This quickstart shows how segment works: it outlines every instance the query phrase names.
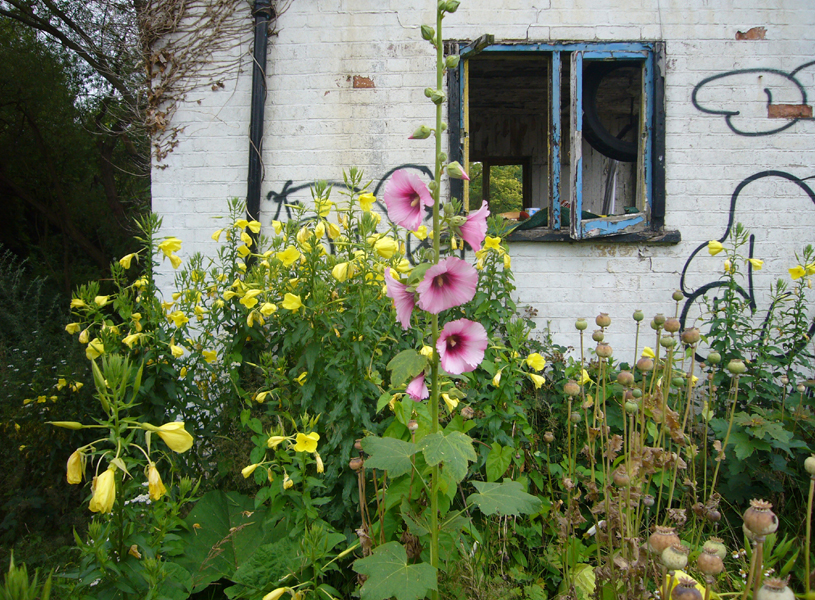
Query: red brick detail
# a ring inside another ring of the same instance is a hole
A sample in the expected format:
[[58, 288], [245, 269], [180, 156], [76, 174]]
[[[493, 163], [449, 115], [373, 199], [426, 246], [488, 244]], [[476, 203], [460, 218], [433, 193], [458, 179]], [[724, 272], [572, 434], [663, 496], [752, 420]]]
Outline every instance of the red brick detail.
[[766, 31], [767, 31], [765, 27], [754, 27], [745, 32], [737, 31], [735, 38], [737, 40], [761, 40], [765, 39]]
[[805, 104], [770, 104], [768, 107], [768, 118], [775, 118], [794, 119], [801, 118], [813, 118], [813, 107]]
[[353, 76], [353, 88], [375, 88], [375, 85], [371, 78], [357, 75]]

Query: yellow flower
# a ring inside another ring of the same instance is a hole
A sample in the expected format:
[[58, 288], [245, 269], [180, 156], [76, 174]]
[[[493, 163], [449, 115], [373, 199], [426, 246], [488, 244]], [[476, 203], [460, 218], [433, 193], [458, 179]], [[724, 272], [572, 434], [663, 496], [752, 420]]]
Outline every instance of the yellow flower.
[[332, 270], [332, 276], [339, 282], [345, 282], [349, 275], [349, 270], [353, 275], [353, 270], [349, 262], [342, 262], [334, 266]]
[[501, 245], [501, 237], [496, 237], [486, 236], [483, 248], [486, 250], [493, 250], [503, 255], [505, 251]]
[[420, 353], [428, 359], [432, 359], [434, 350], [431, 346], [423, 345], [424, 346], [420, 349]]
[[763, 260], [751, 258], [747, 260], [752, 266], [755, 270], [761, 270], [763, 266]]
[[260, 309], [260, 313], [267, 317], [273, 314], [277, 311], [277, 306], [272, 303], [267, 302], [262, 305]]
[[582, 385], [584, 385], [588, 383], [593, 383], [588, 373], [584, 368], [582, 371], [582, 375], [580, 383]]
[[111, 511], [115, 502], [116, 493], [115, 472], [115, 468], [112, 464], [104, 473], [94, 479], [93, 492], [93, 496], [90, 502], [89, 508], [92, 512], [107, 513]]
[[720, 241], [712, 240], [708, 242], [708, 250], [711, 256], [713, 256], [723, 251], [724, 248]]
[[541, 371], [545, 367], [546, 363], [545, 359], [538, 353], [531, 353], [525, 360], [526, 364], [530, 367], [537, 371]]
[[735, 273], [735, 267], [728, 258], [724, 262], [724, 269], [725, 273], [731, 274]]
[[78, 333], [80, 330], [80, 324], [78, 323], [69, 323], [65, 328], [66, 332], [72, 335]]
[[141, 553], [138, 550], [138, 545], [136, 544], [132, 544], [127, 553], [137, 559], [141, 559], [142, 557]]
[[63, 378], [59, 378], [58, 381], [57, 386], [56, 386], [58, 391], [62, 389], [67, 386], [67, 381]]
[[454, 235], [450, 237], [450, 241], [451, 249], [454, 251], [458, 249], [458, 247], [457, 240], [455, 235]]
[[130, 269], [133, 258], [137, 258], [136, 259], [138, 263], [138, 253], [132, 253], [122, 257], [119, 261], [119, 263], [125, 270]]
[[168, 315], [168, 319], [172, 321], [176, 328], [180, 327], [189, 321], [188, 317], [180, 310], [176, 310]]
[[315, 452], [317, 448], [317, 444], [320, 438], [319, 434], [315, 432], [311, 432], [308, 434], [298, 433], [296, 436], [296, 442], [294, 448], [295, 452]]
[[170, 449], [178, 453], [183, 453], [190, 449], [193, 443], [193, 437], [184, 428], [184, 422], [171, 422], [158, 427], [152, 425], [148, 423], [141, 424], [143, 428], [149, 431], [157, 433], [160, 437]]
[[322, 460], [319, 454], [315, 452], [315, 457], [317, 468], [317, 473], [320, 474], [324, 473], [324, 465]]
[[186, 378], [187, 371], [187, 367], [185, 366], [180, 370], [179, 375], [179, 377], [182, 379]]
[[306, 244], [313, 234], [310, 229], [306, 226], [302, 226], [296, 235], [296, 240], [301, 246]]
[[132, 313], [131, 318], [134, 323], [137, 332], [138, 332], [142, 331], [142, 327], [140, 323], [141, 318], [141, 314], [139, 313]]
[[160, 500], [167, 492], [160, 475], [154, 463], [149, 463], [147, 476], [150, 500], [156, 501]]
[[263, 597], [262, 600], [279, 600], [286, 592], [288, 588], [282, 587], [274, 590]]
[[498, 387], [500, 384], [503, 368], [496, 373], [492, 380], [492, 385], [496, 387]]
[[299, 308], [303, 306], [300, 296], [289, 293], [286, 293], [283, 300], [282, 305], [285, 309], [292, 311], [298, 310]]
[[334, 203], [326, 198], [315, 198], [315, 207], [318, 213], [321, 218], [327, 218]]
[[248, 478], [256, 469], [259, 465], [259, 463], [255, 463], [257, 464], [252, 464], [245, 467], [241, 470], [241, 472], [244, 478]]
[[132, 349], [134, 344], [137, 344], [139, 340], [145, 334], [137, 333], [133, 333], [121, 339], [123, 343], [128, 346], [128, 348]]
[[644, 347], [642, 353], [642, 357], [654, 359], [655, 355], [653, 349], [649, 347]]
[[274, 449], [282, 442], [290, 438], [284, 436], [271, 436], [267, 441], [267, 447]]
[[417, 230], [412, 234], [421, 241], [425, 240], [428, 236], [428, 228], [424, 225], [420, 225]]
[[210, 364], [217, 360], [217, 352], [214, 350], [203, 350], [202, 355], [205, 361]]
[[315, 227], [314, 234], [317, 240], [322, 239], [325, 234], [325, 226], [323, 222], [319, 222]]
[[302, 372], [295, 380], [298, 384], [302, 386], [304, 383], [306, 379], [308, 374], [307, 372]]
[[475, 268], [480, 271], [483, 270], [485, 264], [485, 260], [483, 256], [482, 257], [478, 257]]
[[393, 238], [386, 236], [376, 241], [374, 247], [378, 254], [384, 258], [389, 259], [398, 251], [398, 244]]
[[285, 489], [289, 489], [294, 486], [293, 482], [286, 472], [284, 470], [284, 474], [283, 487]]
[[250, 249], [245, 245], [242, 245], [237, 248], [237, 252], [238, 254], [241, 258], [245, 258], [247, 256], [251, 253]]
[[105, 353], [105, 349], [102, 342], [99, 338], [95, 338], [89, 342], [86, 351], [86, 357], [90, 360], [96, 359], [100, 356]]
[[360, 206], [364, 212], [368, 212], [371, 210], [372, 206], [376, 201], [376, 197], [372, 194], [367, 192], [360, 195], [359, 198]]
[[255, 220], [251, 220], [247, 225], [247, 226], [252, 233], [257, 234], [260, 232], [261, 228], [261, 223]]
[[272, 222], [272, 226], [274, 230], [277, 235], [280, 235], [283, 229], [283, 223], [277, 220], [273, 220]]
[[254, 307], [258, 302], [257, 297], [261, 292], [261, 290], [255, 289], [246, 292], [242, 299], [241, 297], [240, 303], [250, 309]]
[[789, 269], [789, 274], [793, 280], [797, 280], [806, 275], [806, 268], [800, 265], [797, 266]]
[[301, 255], [299, 251], [293, 246], [288, 246], [285, 251], [280, 252], [276, 253], [276, 258], [282, 262], [286, 268], [291, 266], [299, 259]]
[[368, 213], [373, 221], [374, 221], [375, 225], [379, 225], [379, 222], [380, 224], [382, 218], [380, 214], [372, 211], [373, 212]]
[[217, 230], [212, 234], [211, 239], [216, 242], [219, 242], [220, 235], [223, 233], [224, 229], [222, 228]]
[[815, 274], [815, 263], [810, 263], [805, 266], [806, 272], [807, 275], [811, 275]]
[[183, 262], [181, 258], [174, 254], [173, 254], [169, 256], [169, 258], [174, 269], [177, 269], [182, 263]]
[[85, 466], [85, 457], [79, 450], [75, 450], [70, 456], [67, 463], [67, 482], [73, 485], [80, 484], [82, 480]]
[[338, 226], [334, 223], [328, 222], [327, 227], [328, 237], [333, 240], [337, 238], [342, 234]]
[[252, 237], [245, 231], [242, 231], [240, 235], [241, 240], [247, 247], [251, 247], [253, 243]]
[[169, 347], [173, 357], [176, 358], [180, 358], [182, 357], [184, 353], [184, 349], [181, 347], [171, 342]]
[[159, 244], [158, 243], [158, 248], [166, 257], [170, 258], [174, 253], [179, 251], [182, 243], [180, 239], [173, 237], [169, 237]]
[[262, 391], [264, 392], [260, 392], [254, 397], [255, 401], [262, 404], [270, 393], [269, 391]]
[[71, 308], [81, 308], [86, 306], [86, 304], [83, 300], [76, 298], [75, 298], [71, 300], [70, 305]]
[[545, 377], [532, 373], [527, 373], [527, 375], [534, 384], [536, 389], [540, 389], [545, 382], [546, 381]]
[[449, 413], [452, 413], [459, 404], [459, 399], [451, 397], [448, 393], [443, 393], [442, 398], [445, 403], [447, 409]]
[[96, 304], [100, 307], [101, 307], [105, 306], [108, 302], [109, 298], [109, 296], [96, 296], [94, 299], [95, 304]]

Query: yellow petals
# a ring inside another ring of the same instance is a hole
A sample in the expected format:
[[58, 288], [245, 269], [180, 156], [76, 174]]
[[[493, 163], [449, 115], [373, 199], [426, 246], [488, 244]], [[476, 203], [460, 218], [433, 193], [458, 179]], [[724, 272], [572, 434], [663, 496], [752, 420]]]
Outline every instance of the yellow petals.
[[273, 314], [277, 311], [277, 306], [272, 303], [266, 302], [261, 306], [260, 311], [261, 314], [268, 317]]
[[325, 234], [325, 226], [322, 221], [316, 225], [314, 232], [316, 239], [322, 239]]
[[503, 368], [496, 373], [492, 380], [492, 385], [496, 387], [498, 387], [500, 384]]
[[86, 303], [82, 300], [77, 298], [75, 298], [71, 300], [70, 305], [71, 308], [78, 308], [87, 307]]
[[724, 260], [724, 272], [728, 274], [732, 274], [735, 273], [735, 267], [729, 259]]
[[797, 280], [806, 275], [806, 268], [800, 265], [796, 266], [788, 270], [790, 275], [793, 280]]
[[56, 386], [58, 391], [63, 389], [63, 388], [67, 386], [67, 381], [63, 378], [59, 378], [58, 381], [57, 386]]
[[376, 201], [376, 197], [372, 194], [367, 192], [360, 195], [359, 198], [360, 206], [363, 211], [368, 212], [371, 210], [372, 206]]
[[763, 266], [764, 261], [759, 259], [751, 258], [747, 260], [752, 266], [754, 270], [761, 270]]
[[422, 225], [412, 234], [421, 241], [425, 240], [428, 236], [428, 229], [426, 225]]
[[504, 250], [501, 245], [501, 237], [496, 237], [486, 236], [485, 239], [483, 248], [486, 250], [492, 250], [502, 255], [504, 254]]
[[160, 437], [170, 449], [176, 452], [181, 453], [185, 452], [191, 448], [193, 443], [193, 437], [184, 428], [185, 422], [171, 422], [158, 427], [145, 423], [141, 425], [145, 429], [157, 433]]
[[262, 600], [279, 600], [286, 592], [288, 588], [282, 587], [274, 590], [263, 597]]
[[169, 346], [171, 353], [174, 358], [181, 358], [184, 354], [184, 349], [181, 347], [171, 342]]
[[107, 304], [109, 300], [109, 296], [96, 296], [94, 299], [94, 303], [98, 305], [99, 307], [103, 307]]
[[300, 296], [289, 293], [285, 293], [284, 300], [282, 303], [283, 308], [292, 311], [298, 310], [299, 308], [303, 306]]
[[274, 230], [277, 235], [280, 235], [283, 229], [283, 223], [277, 220], [273, 220], [272, 222], [272, 226]]
[[245, 245], [242, 245], [237, 248], [237, 252], [238, 254], [241, 258], [245, 258], [247, 256], [251, 253], [250, 249]]
[[253, 243], [252, 237], [245, 231], [242, 231], [240, 235], [240, 239], [247, 247], [251, 247]]
[[82, 480], [85, 466], [85, 459], [83, 454], [79, 450], [75, 450], [70, 456], [67, 463], [67, 482], [73, 485], [80, 484]]
[[258, 302], [257, 297], [262, 291], [254, 288], [253, 290], [248, 290], [240, 301], [240, 303], [250, 309], [254, 307]]
[[214, 350], [203, 350], [202, 355], [205, 361], [210, 364], [217, 360], [217, 352]]
[[339, 237], [341, 234], [339, 227], [335, 223], [327, 222], [327, 229], [328, 237], [333, 240]]
[[313, 234], [307, 226], [302, 226], [296, 235], [296, 239], [298, 243], [302, 246], [306, 244]]
[[459, 399], [451, 397], [448, 393], [443, 393], [441, 395], [444, 402], [449, 413], [452, 413], [459, 404]]
[[420, 350], [420, 354], [421, 354], [427, 358], [427, 359], [432, 360], [434, 350], [431, 346], [423, 345], [423, 346]]
[[135, 257], [138, 263], [138, 253], [132, 253], [123, 257], [119, 260], [119, 264], [126, 270], [130, 269], [132, 261]]
[[169, 256], [169, 258], [174, 269], [177, 269], [182, 263], [183, 262], [181, 258], [174, 254], [173, 254]]
[[315, 457], [317, 468], [317, 473], [320, 474], [324, 473], [324, 465], [322, 460], [319, 454], [315, 452]]
[[86, 356], [89, 360], [93, 360], [105, 353], [105, 349], [102, 342], [99, 338], [95, 338], [89, 342], [86, 351]]
[[289, 489], [294, 486], [293, 482], [286, 472], [284, 470], [284, 474], [283, 487], [285, 489]]
[[92, 512], [103, 513], [111, 512], [115, 502], [116, 493], [115, 474], [115, 467], [110, 466], [106, 471], [94, 479], [93, 491], [93, 496], [88, 507]]
[[316, 451], [318, 442], [320, 438], [319, 434], [315, 432], [311, 432], [307, 434], [300, 433], [296, 434], [294, 450], [297, 452], [306, 452], [311, 453]]
[[154, 463], [150, 463], [147, 469], [148, 473], [147, 472], [149, 495], [150, 499], [154, 501], [160, 500], [167, 492], [159, 473]]
[[78, 323], [69, 323], [65, 328], [66, 332], [72, 335], [78, 333], [80, 330], [80, 324]]
[[276, 258], [282, 262], [285, 267], [290, 267], [299, 259], [301, 255], [299, 251], [293, 246], [288, 246], [284, 251], [276, 253]]
[[259, 233], [261, 229], [261, 223], [255, 220], [253, 220], [249, 222], [247, 226], [250, 231], [255, 234]]
[[141, 553], [138, 550], [138, 545], [136, 544], [132, 544], [127, 553], [137, 559], [141, 559], [142, 557]]
[[806, 273], [807, 275], [811, 275], [815, 274], [815, 263], [810, 263], [805, 266]]
[[332, 276], [339, 282], [345, 282], [349, 276], [353, 276], [354, 269], [352, 264], [347, 262], [343, 262], [338, 264], [333, 267], [332, 272]]
[[188, 318], [181, 310], [177, 310], [168, 315], [168, 319], [172, 321], [177, 329], [178, 328], [190, 321]]
[[268, 391], [264, 391], [256, 394], [254, 400], [259, 403], [263, 403], [269, 395], [271, 393]]
[[588, 373], [584, 368], [582, 371], [582, 375], [580, 383], [582, 385], [584, 385], [588, 383], [593, 383], [593, 381], [590, 377]]
[[375, 241], [374, 248], [381, 257], [388, 259], [392, 257], [398, 250], [398, 243], [392, 238], [387, 236]]
[[211, 239], [216, 242], [219, 242], [219, 239], [224, 230], [223, 228], [217, 230], [212, 234]]
[[304, 384], [308, 374], [307, 372], [302, 372], [295, 380], [298, 384], [302, 386]]
[[290, 438], [284, 436], [271, 436], [267, 441], [267, 447], [274, 449], [282, 442]]
[[319, 216], [324, 219], [328, 217], [332, 208], [334, 203], [326, 198], [315, 198], [315, 208]]
[[244, 478], [248, 478], [257, 468], [259, 465], [259, 463], [255, 463], [257, 464], [252, 464], [245, 467], [241, 470], [241, 474], [242, 474]]
[[654, 359], [655, 355], [653, 349], [649, 347], [644, 347], [642, 353], [642, 357]]
[[179, 251], [181, 247], [182, 243], [180, 239], [173, 237], [169, 237], [159, 244], [158, 243], [158, 248], [166, 257], [170, 258], [174, 253]]
[[724, 248], [721, 242], [714, 240], [708, 241], [708, 250], [711, 256], [713, 256], [723, 251]]
[[127, 345], [129, 349], [132, 349], [134, 344], [138, 343], [140, 339], [145, 334], [137, 333], [133, 333], [123, 338], [122, 341], [125, 345]]
[[527, 373], [527, 375], [533, 383], [535, 385], [535, 389], [540, 389], [545, 382], [546, 381], [545, 377], [532, 373]]
[[509, 254], [505, 254], [503, 257], [503, 265], [505, 269], [510, 269], [511, 267], [511, 258]]
[[540, 371], [546, 366], [546, 362], [543, 356], [538, 353], [531, 353], [525, 360], [526, 364], [531, 368], [532, 368], [536, 371]]

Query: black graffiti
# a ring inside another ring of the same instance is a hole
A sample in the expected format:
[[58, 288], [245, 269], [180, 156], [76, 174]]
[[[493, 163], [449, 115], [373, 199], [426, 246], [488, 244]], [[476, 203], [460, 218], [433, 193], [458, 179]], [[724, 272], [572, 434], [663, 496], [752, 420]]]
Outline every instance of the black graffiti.
[[[770, 76], [777, 79], [777, 83], [790, 86], [800, 94], [800, 104], [807, 105], [807, 94], [805, 88], [795, 76], [802, 70], [815, 65], [815, 61], [810, 61], [801, 65], [789, 72], [777, 69], [757, 68], [741, 69], [715, 75], [707, 78], [698, 83], [694, 88], [691, 99], [694, 107], [704, 113], [724, 116], [727, 124], [733, 133], [743, 136], [763, 136], [779, 133], [793, 126], [801, 119], [795, 118], [779, 126], [771, 126], [767, 123], [762, 123], [762, 127], [754, 131], [750, 131], [735, 122], [736, 118], [742, 114], [740, 110], [706, 107], [699, 102], [699, 94], [706, 87], [713, 83], [747, 74], [754, 74]], [[768, 107], [773, 101], [773, 90], [769, 87], [765, 87], [764, 91], [767, 97]]]
[[[279, 192], [272, 190], [267, 194], [266, 200], [276, 203], [275, 213], [272, 218], [276, 220], [281, 220], [281, 214], [285, 212], [286, 220], [293, 220], [292, 208], [303, 206], [301, 202], [291, 196], [303, 190], [310, 189], [317, 185], [317, 180], [294, 185], [292, 180], [287, 180]], [[433, 180], [433, 172], [426, 166], [408, 163], [400, 165], [389, 170], [379, 179], [374, 187], [370, 192], [379, 198], [381, 192], [384, 186], [393, 173], [402, 169], [410, 169], [419, 171]], [[431, 248], [429, 240], [422, 241], [414, 240], [414, 236], [408, 236], [406, 243], [406, 257], [413, 263], [413, 254], [421, 248]], [[379, 209], [378, 212], [387, 218], [387, 209], [378, 198], [374, 205]], [[298, 226], [315, 221], [319, 217], [313, 216], [298, 220]], [[328, 185], [345, 187], [346, 183], [342, 181], [327, 181]], [[334, 255], [335, 251], [333, 243], [329, 239], [329, 252]], [[432, 217], [432, 207], [425, 207], [426, 213]], [[361, 192], [361, 189], [355, 189], [354, 192]]]
[[[734, 225], [738, 200], [741, 193], [749, 185], [758, 180], [771, 177], [777, 177], [793, 183], [805, 194], [815, 206], [815, 191], [802, 179], [784, 171], [768, 170], [751, 175], [739, 183], [731, 197], [728, 221], [724, 234], [717, 240], [723, 244], [730, 236]], [[714, 290], [727, 286], [728, 282], [720, 279], [705, 284], [696, 289], [689, 289], [686, 284], [686, 276], [693, 260], [696, 255], [707, 248], [707, 243], [703, 243], [693, 250], [685, 264], [680, 279], [680, 289], [686, 299], [680, 317], [681, 328], [685, 328], [688, 315], [694, 303]], [[747, 289], [737, 286], [735, 291], [745, 299], [754, 313], [757, 309], [753, 281], [753, 269], [752, 264], [747, 262]], [[807, 339], [802, 338], [797, 346], [791, 349], [784, 357], [789, 357], [799, 353], [806, 345]], [[750, 235], [749, 239], [747, 259], [754, 258], [755, 235]], [[764, 331], [775, 308], [775, 302], [768, 310], [762, 323], [762, 330]], [[815, 320], [810, 325], [808, 333], [809, 339], [815, 334]], [[697, 354], [697, 359], [704, 360], [702, 356]]]

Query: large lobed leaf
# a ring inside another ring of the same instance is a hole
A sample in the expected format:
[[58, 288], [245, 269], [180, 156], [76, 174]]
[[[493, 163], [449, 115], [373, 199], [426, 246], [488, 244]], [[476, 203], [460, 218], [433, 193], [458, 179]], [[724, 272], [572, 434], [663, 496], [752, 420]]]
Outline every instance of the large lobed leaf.
[[397, 542], [390, 542], [376, 548], [371, 556], [357, 560], [352, 567], [356, 572], [368, 577], [361, 589], [361, 600], [386, 600], [394, 597], [398, 600], [418, 600], [425, 597], [428, 591], [437, 589], [437, 575], [435, 567], [426, 563], [408, 565], [407, 554], [403, 546]]
[[541, 503], [539, 499], [525, 492], [521, 483], [504, 478], [502, 483], [495, 483], [474, 481], [473, 484], [479, 492], [468, 496], [468, 504], [474, 504], [486, 515], [498, 514], [516, 516], [523, 514], [532, 514], [539, 511]]
[[419, 450], [415, 444], [394, 438], [382, 438], [374, 436], [368, 436], [362, 440], [362, 447], [369, 456], [365, 461], [366, 467], [385, 470], [393, 478], [398, 477], [411, 471], [412, 467], [411, 457]]
[[472, 438], [458, 431], [447, 433], [439, 432], [428, 435], [421, 440], [419, 445], [429, 466], [434, 466], [442, 462], [445, 469], [452, 475], [456, 482], [463, 480], [467, 473], [468, 467], [468, 462], [477, 460], [477, 455], [472, 445]]

